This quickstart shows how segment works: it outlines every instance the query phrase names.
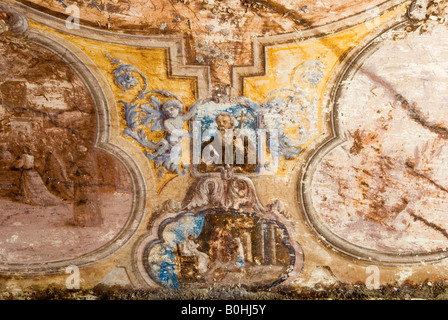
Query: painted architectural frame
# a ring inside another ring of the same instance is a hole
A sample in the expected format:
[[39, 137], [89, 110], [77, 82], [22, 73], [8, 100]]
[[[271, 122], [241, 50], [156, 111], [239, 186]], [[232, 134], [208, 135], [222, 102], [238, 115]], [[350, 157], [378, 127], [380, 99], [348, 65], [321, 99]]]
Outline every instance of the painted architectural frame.
[[287, 292], [298, 297], [322, 290], [330, 295], [334, 286], [362, 284], [374, 294], [380, 287], [440, 281], [445, 286], [448, 242], [448, 177], [444, 170], [447, 160], [446, 81], [448, 77], [447, 28], [448, 3], [444, 0], [366, 0], [347, 3], [338, 0], [306, 1], [154, 0], [150, 1], [5, 0], [0, 3], [0, 223], [0, 271], [6, 295], [15, 287], [22, 296], [29, 294], [29, 286], [42, 290], [51, 286], [70, 292], [74, 288], [88, 290], [116, 288], [152, 292], [181, 289], [187, 292], [237, 287], [254, 292]]

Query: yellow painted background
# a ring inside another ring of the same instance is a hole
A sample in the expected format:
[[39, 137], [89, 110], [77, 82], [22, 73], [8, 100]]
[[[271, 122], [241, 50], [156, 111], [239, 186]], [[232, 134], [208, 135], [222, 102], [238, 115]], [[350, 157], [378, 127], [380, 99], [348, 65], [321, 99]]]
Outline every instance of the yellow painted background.
[[[332, 35], [306, 40], [302, 42], [280, 46], [271, 47], [267, 48], [266, 52], [267, 68], [265, 76], [247, 77], [244, 81], [244, 95], [249, 98], [260, 103], [275, 89], [284, 88], [294, 89], [292, 82], [292, 78], [295, 68], [307, 61], [315, 60], [321, 57], [320, 60], [326, 67], [323, 71], [324, 77], [317, 87], [313, 89], [314, 97], [319, 99], [317, 104], [318, 112], [318, 123], [319, 135], [313, 137], [301, 146], [302, 150], [306, 148], [319, 136], [325, 134], [323, 128], [326, 124], [323, 121], [323, 99], [325, 94], [333, 89], [329, 86], [329, 82], [340, 63], [341, 57], [354, 48], [377, 27], [381, 28], [382, 25], [389, 22], [403, 14], [406, 10], [406, 6], [400, 6], [394, 10], [383, 15], [374, 20]], [[278, 174], [283, 177], [288, 176], [294, 166], [295, 161], [289, 161], [281, 158]], [[286, 128], [285, 133], [292, 136], [295, 130], [287, 130]]]
[[[319, 135], [313, 137], [301, 146], [304, 150], [318, 137], [325, 134], [322, 111], [324, 107], [322, 103], [324, 96], [329, 89], [328, 84], [343, 55], [356, 46], [378, 26], [379, 27], [399, 16], [405, 12], [405, 6], [401, 6], [377, 19], [332, 35], [319, 38], [315, 38], [286, 45], [271, 47], [267, 49], [267, 68], [265, 76], [247, 77], [244, 81], [244, 96], [261, 103], [269, 93], [278, 88], [294, 88], [291, 79], [295, 68], [304, 62], [321, 57], [320, 61], [325, 65], [324, 78], [313, 91], [317, 99]], [[140, 81], [138, 86], [125, 92], [116, 85], [113, 71], [119, 65], [115, 65], [105, 56], [105, 52], [125, 64], [129, 64], [137, 68], [148, 78], [148, 90], [168, 90], [178, 95], [184, 102], [187, 108], [197, 100], [197, 81], [191, 77], [168, 77], [168, 58], [166, 49], [143, 48], [97, 41], [63, 33], [32, 21], [30, 26], [61, 36], [75, 45], [92, 59], [107, 81], [115, 97], [115, 101], [118, 111], [118, 118], [111, 113], [112, 126], [118, 126], [120, 135], [126, 126], [124, 118], [124, 110], [123, 105], [117, 101], [131, 102], [137, 97], [138, 91], [143, 88], [143, 79], [138, 75]], [[297, 160], [289, 160], [281, 159], [277, 174], [282, 177], [288, 177]], [[155, 169], [153, 170], [154, 181], [146, 183], [155, 183], [155, 190], [159, 193], [162, 188], [177, 175], [167, 172], [162, 180], [157, 178]], [[162, 132], [149, 133], [147, 129], [148, 139], [157, 141], [164, 137]], [[188, 141], [184, 140], [183, 160], [189, 157]], [[131, 139], [126, 137], [129, 142], [143, 151], [143, 147]], [[294, 129], [284, 130], [288, 134], [294, 134]]]

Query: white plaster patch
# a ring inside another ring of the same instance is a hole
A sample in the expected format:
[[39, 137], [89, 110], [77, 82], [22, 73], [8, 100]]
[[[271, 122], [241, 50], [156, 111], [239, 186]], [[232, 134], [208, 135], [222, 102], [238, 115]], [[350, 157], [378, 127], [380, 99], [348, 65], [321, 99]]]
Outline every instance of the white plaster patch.
[[127, 273], [126, 269], [123, 267], [115, 267], [112, 271], [101, 280], [100, 283], [107, 286], [132, 287], [132, 284]]
[[11, 238], [7, 239], [6, 238], [6, 242], [11, 243], [15, 243], [18, 238], [19, 238], [18, 235], [12, 235]]
[[412, 276], [413, 272], [412, 268], [402, 268], [401, 271], [397, 272], [395, 275], [398, 279], [396, 280], [400, 283], [406, 280], [410, 277]]
[[316, 266], [313, 271], [309, 279], [306, 283], [305, 286], [313, 288], [317, 285], [329, 286], [330, 285], [337, 284], [338, 282], [337, 278], [335, 276], [331, 270], [330, 267], [326, 266]]

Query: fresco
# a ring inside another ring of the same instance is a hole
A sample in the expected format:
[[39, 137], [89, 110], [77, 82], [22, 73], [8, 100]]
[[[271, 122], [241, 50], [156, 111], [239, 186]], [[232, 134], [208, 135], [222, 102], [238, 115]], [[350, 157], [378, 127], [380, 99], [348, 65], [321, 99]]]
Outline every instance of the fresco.
[[437, 23], [423, 32], [416, 31], [402, 35], [405, 25], [388, 32], [395, 36], [376, 44], [358, 60], [357, 71], [350, 73], [350, 85], [342, 85], [338, 102], [338, 120], [348, 140], [323, 157], [316, 171], [313, 186], [314, 203], [320, 219], [335, 233], [349, 241], [368, 248], [395, 253], [436, 251], [446, 248], [446, 222], [444, 216], [446, 205], [444, 164], [446, 160], [444, 139], [446, 127], [443, 117], [446, 94], [443, 84], [446, 78], [446, 46], [442, 43], [428, 45], [437, 39], [445, 37], [448, 29], [442, 24]]
[[51, 52], [25, 39], [18, 43], [10, 43], [3, 37], [0, 48], [1, 61], [0, 108], [1, 119], [0, 126], [1, 163], [0, 186], [2, 217], [0, 224], [1, 234], [0, 238], [2, 263], [42, 262], [73, 258], [100, 248], [114, 238], [125, 224], [130, 214], [133, 192], [130, 178], [124, 166], [111, 155], [94, 147], [96, 120], [95, 109], [86, 86], [71, 68]]
[[215, 300], [227, 297], [220, 288], [249, 297], [300, 297], [364, 294], [384, 298], [389, 287], [409, 285], [416, 296], [420, 287], [446, 280], [448, 238], [447, 201], [445, 100], [447, 73], [447, 0], [321, 0], [316, 1], [262, 0], [154, 0], [150, 1], [4, 0], [0, 2], [0, 226], [0, 295], [58, 288], [76, 296], [83, 290], [121, 298], [148, 297], [163, 298], [181, 291], [183, 298], [211, 295]]
[[[183, 1], [151, 0], [115, 1], [106, 1], [56, 0], [52, 1], [38, 0], [21, 0], [20, 2], [38, 10], [64, 19], [75, 10], [70, 6], [76, 6], [76, 12], [79, 11], [80, 21], [82, 25], [120, 33], [140, 35], [154, 35], [165, 37], [182, 34], [186, 42], [185, 58], [189, 64], [207, 66], [211, 68], [211, 79], [216, 90], [226, 92], [225, 87], [231, 83], [230, 67], [248, 65], [252, 63], [252, 42], [254, 37], [277, 35], [333, 23], [365, 11], [371, 15], [376, 15], [382, 10], [377, 8], [383, 4], [384, 0], [352, 1], [348, 3], [341, 0], [309, 1], [311, 0], [297, 2], [285, 0], [253, 1], [221, 1], [217, 0]], [[155, 21], [152, 17], [158, 17]]]
[[256, 219], [250, 218], [244, 215], [220, 213], [188, 218], [184, 218], [167, 226], [164, 231], [163, 239], [170, 239], [161, 244], [154, 244], [148, 252], [149, 270], [154, 278], [166, 285], [173, 287], [178, 287], [182, 284], [191, 284], [212, 285], [216, 282], [226, 285], [238, 284], [254, 286], [271, 285], [280, 279], [286, 272], [291, 263], [289, 248], [283, 244], [283, 232], [279, 227], [268, 225], [271, 229], [269, 249], [260, 247], [261, 242], [257, 237], [267, 237], [261, 232], [266, 232], [266, 225]]
[[[154, 162], [158, 178], [164, 178], [166, 172], [183, 175], [193, 172], [193, 174], [211, 172], [215, 170], [217, 165], [239, 165], [247, 173], [263, 173], [274, 170], [272, 166], [279, 167], [280, 158], [293, 161], [302, 152], [301, 147], [318, 133], [318, 111], [316, 107], [319, 98], [313, 97], [313, 90], [323, 79], [326, 66], [318, 59], [304, 62], [298, 65], [291, 75], [291, 88], [279, 88], [268, 93], [263, 102], [259, 103], [246, 97], [228, 98], [220, 102], [213, 98], [198, 99], [186, 112], [185, 102], [176, 94], [167, 90], [149, 90], [149, 81], [146, 75], [136, 67], [111, 56], [105, 53], [115, 67], [113, 71], [115, 85], [125, 92], [142, 86], [133, 101], [118, 100], [124, 107], [123, 115], [126, 125], [122, 134], [131, 138], [145, 149], [144, 153], [148, 159]], [[226, 129], [234, 137], [233, 148], [228, 158], [225, 148]], [[163, 139], [151, 140], [155, 133], [164, 135]], [[190, 147], [184, 143], [185, 137], [190, 139]], [[215, 147], [213, 141], [221, 145]]]
[[303, 265], [303, 251], [300, 245], [291, 238], [294, 230], [282, 203], [277, 200], [265, 207], [259, 202], [254, 185], [251, 180], [235, 173], [235, 168], [227, 166], [218, 174], [210, 173], [201, 177], [197, 184], [193, 186], [181, 204], [168, 199], [157, 217], [148, 225], [148, 230], [157, 230], [157, 239], [152, 232], [143, 238], [136, 251], [139, 257], [138, 266], [148, 280], [173, 288], [184, 287], [205, 287], [218, 284], [231, 286], [236, 284], [248, 287], [270, 288], [283, 282], [290, 276], [301, 272]]

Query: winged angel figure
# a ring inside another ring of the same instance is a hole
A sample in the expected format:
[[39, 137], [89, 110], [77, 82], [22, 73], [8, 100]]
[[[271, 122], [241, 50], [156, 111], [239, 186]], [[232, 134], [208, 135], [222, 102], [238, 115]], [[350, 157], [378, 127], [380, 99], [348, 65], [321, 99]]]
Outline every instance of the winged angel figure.
[[[132, 138], [145, 148], [153, 150], [153, 151], [144, 150], [144, 154], [152, 161], [154, 161], [156, 168], [162, 167], [172, 172], [179, 174], [188, 174], [188, 167], [185, 165], [182, 170], [179, 166], [182, 154], [182, 138], [189, 135], [183, 129], [185, 121], [190, 120], [193, 116], [197, 107], [198, 102], [191, 107], [189, 111], [185, 114], [183, 102], [178, 98], [171, 98], [162, 103], [156, 96], [151, 96], [148, 102], [141, 105], [120, 101], [125, 107], [125, 115], [127, 126], [124, 130], [123, 134]], [[159, 142], [149, 141], [144, 128], [148, 128], [152, 132], [162, 131], [166, 134]], [[168, 97], [172, 97], [176, 95], [168, 91], [160, 90], [154, 90], [147, 93], [159, 93]], [[145, 127], [139, 129], [139, 125]], [[140, 114], [140, 121], [137, 120]]]
[[[156, 168], [161, 168], [158, 172], [159, 177], [163, 177], [166, 170], [181, 175], [188, 174], [188, 165], [179, 166], [182, 154], [182, 138], [189, 135], [184, 130], [184, 123], [192, 118], [195, 113], [200, 101], [198, 101], [190, 108], [188, 112], [184, 112], [185, 106], [181, 98], [169, 91], [165, 90], [147, 90], [148, 86], [147, 79], [143, 73], [132, 65], [123, 64], [120, 60], [112, 58], [107, 53], [106, 55], [113, 63], [118, 65], [114, 72], [116, 84], [124, 91], [137, 87], [138, 79], [134, 74], [135, 71], [140, 74], [144, 81], [144, 88], [138, 92], [138, 96], [133, 102], [118, 101], [124, 105], [126, 127], [123, 132], [123, 135], [130, 137], [147, 150], [143, 151], [147, 158], [154, 162]], [[148, 139], [146, 131], [155, 132], [164, 132], [165, 134], [161, 140], [156, 142]], [[163, 103], [158, 96], [167, 98]], [[143, 104], [138, 102], [143, 100]]]
[[[118, 101], [124, 105], [126, 127], [122, 134], [129, 137], [145, 148], [144, 153], [148, 159], [154, 162], [159, 178], [163, 177], [166, 171], [183, 175], [188, 174], [189, 170], [188, 165], [181, 163], [182, 151], [182, 139], [190, 134], [184, 130], [184, 124], [196, 114], [197, 108], [208, 100], [197, 100], [186, 113], [182, 99], [172, 92], [165, 90], [148, 90], [148, 82], [146, 77], [140, 70], [129, 64], [125, 64], [109, 55], [105, 54], [117, 66], [113, 72], [116, 84], [124, 91], [136, 88], [139, 84], [139, 78], [133, 74], [138, 73], [144, 81], [144, 85], [133, 102]], [[308, 112], [312, 110], [317, 110], [316, 105], [317, 99], [308, 100], [298, 85], [294, 84], [295, 89], [278, 89], [268, 94], [264, 102], [260, 104], [245, 97], [241, 97], [239, 104], [246, 105], [257, 113], [261, 121], [258, 125], [278, 134], [272, 135], [268, 133], [268, 147], [275, 158], [283, 157], [288, 160], [294, 159], [303, 151], [300, 147], [309, 137], [311, 128], [317, 120], [316, 116]], [[323, 74], [322, 69], [324, 65], [319, 62], [320, 58], [314, 61], [300, 65], [296, 68], [294, 75], [301, 74], [302, 84], [308, 84], [314, 87], [322, 80]], [[158, 141], [148, 140], [147, 131], [164, 133], [163, 138]], [[297, 134], [301, 139], [292, 139], [284, 132], [286, 127], [297, 128]], [[275, 139], [277, 143], [270, 144]]]

